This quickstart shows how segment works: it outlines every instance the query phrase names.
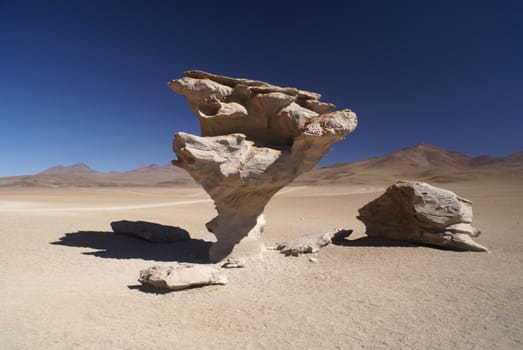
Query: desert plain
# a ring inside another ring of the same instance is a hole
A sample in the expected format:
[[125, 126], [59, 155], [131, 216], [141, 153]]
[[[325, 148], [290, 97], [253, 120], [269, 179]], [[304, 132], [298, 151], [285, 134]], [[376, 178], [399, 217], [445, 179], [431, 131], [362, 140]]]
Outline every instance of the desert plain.
[[[227, 270], [229, 284], [222, 286], [209, 286], [172, 292], [146, 287], [137, 282], [139, 271], [152, 265], [176, 262], [208, 263], [207, 250], [214, 237], [204, 226], [215, 214], [213, 203], [201, 188], [190, 184], [144, 187], [0, 187], [0, 329], [0, 349], [425, 349], [521, 349], [523, 345], [523, 240], [522, 234], [523, 188], [521, 180], [492, 179], [437, 184], [473, 201], [474, 225], [484, 232], [475, 241], [490, 248], [490, 253], [457, 252], [365, 237], [364, 225], [356, 219], [358, 209], [381, 194], [386, 188], [385, 182], [351, 183], [299, 183], [283, 188], [269, 203], [265, 212], [267, 223], [262, 237], [267, 246], [306, 234], [333, 228], [354, 229], [353, 234], [340, 244], [331, 244], [315, 254], [290, 258], [269, 249], [261, 261], [250, 261], [245, 268]], [[142, 220], [185, 228], [193, 238], [190, 242], [155, 244], [111, 232], [110, 222], [124, 220]]]

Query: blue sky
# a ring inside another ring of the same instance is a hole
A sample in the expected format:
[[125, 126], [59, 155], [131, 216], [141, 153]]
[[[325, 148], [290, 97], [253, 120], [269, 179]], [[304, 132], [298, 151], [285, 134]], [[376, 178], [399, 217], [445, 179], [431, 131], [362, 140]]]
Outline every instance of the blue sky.
[[285, 1], [18, 1], [0, 0], [0, 176], [36, 173], [54, 165], [83, 162], [100, 171], [126, 170], [154, 163], [165, 164], [175, 157], [171, 150], [172, 137], [177, 130], [199, 134], [197, 119], [189, 110], [184, 97], [174, 93], [166, 85], [167, 81], [181, 77], [185, 70], [199, 69], [218, 74], [256, 79], [321, 93], [324, 101], [335, 103], [340, 108], [352, 108], [359, 116], [359, 128], [344, 141], [337, 144], [321, 164], [352, 161], [383, 155], [400, 148], [426, 143], [472, 155], [488, 154], [502, 156], [523, 150], [523, 118], [521, 104], [523, 97], [523, 4], [518, 1], [322, 1], [318, 3]]

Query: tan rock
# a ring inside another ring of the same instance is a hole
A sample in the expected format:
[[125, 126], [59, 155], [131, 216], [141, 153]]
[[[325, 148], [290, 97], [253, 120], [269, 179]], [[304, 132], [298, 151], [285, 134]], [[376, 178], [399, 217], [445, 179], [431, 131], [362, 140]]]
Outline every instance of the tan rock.
[[179, 263], [171, 265], [156, 265], [140, 271], [140, 276], [138, 281], [143, 284], [147, 284], [159, 288], [164, 288], [172, 290], [180, 290], [193, 287], [209, 285], [223, 285], [228, 282], [227, 277], [224, 271], [212, 265], [204, 265]]
[[274, 124], [278, 129], [282, 130], [286, 130], [286, 133], [293, 136], [298, 136], [304, 130], [306, 125], [310, 123], [320, 115], [313, 111], [299, 105], [293, 102], [289, 105], [280, 110], [280, 111], [276, 116]]
[[296, 256], [303, 254], [314, 253], [318, 252], [323, 247], [328, 245], [333, 242], [341, 240], [349, 236], [352, 232], [352, 230], [331, 230], [326, 232], [306, 235], [280, 244], [276, 247], [282, 254]]
[[486, 247], [476, 243], [471, 239], [481, 233], [478, 229], [472, 226], [472, 207], [470, 201], [460, 197], [450, 191], [421, 182], [413, 182], [401, 181], [389, 187], [383, 195], [359, 209], [358, 219], [365, 223], [367, 236], [378, 237], [402, 241], [426, 244], [452, 249], [478, 251], [489, 251]]
[[331, 103], [327, 103], [318, 101], [318, 100], [311, 99], [309, 100], [304, 100], [302, 104], [302, 106], [303, 106], [317, 113], [323, 114], [326, 113], [331, 112], [335, 107], [335, 105]]
[[183, 78], [170, 82], [169, 86], [175, 91], [186, 96], [190, 107], [200, 119], [202, 137], [180, 132], [175, 135], [173, 149], [179, 158], [173, 164], [187, 170], [196, 181], [200, 183], [214, 200], [218, 216], [207, 224], [208, 230], [216, 235], [218, 241], [212, 245], [209, 254], [213, 261], [231, 258], [260, 256], [265, 249], [261, 241], [261, 235], [265, 222], [263, 211], [271, 197], [300, 174], [310, 169], [330, 150], [331, 144], [341, 140], [356, 128], [357, 122], [356, 114], [349, 110], [329, 112], [335, 106], [319, 101], [319, 94], [287, 87], [278, 87], [262, 81], [224, 77], [199, 71], [189, 71]]

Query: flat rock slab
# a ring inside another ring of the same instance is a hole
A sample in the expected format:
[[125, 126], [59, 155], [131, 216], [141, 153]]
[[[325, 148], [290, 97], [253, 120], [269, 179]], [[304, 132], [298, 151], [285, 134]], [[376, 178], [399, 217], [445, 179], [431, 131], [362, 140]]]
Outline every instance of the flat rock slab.
[[314, 253], [319, 251], [319, 249], [333, 242], [342, 240], [350, 235], [354, 231], [350, 230], [332, 230], [327, 232], [311, 234], [294, 239], [278, 245], [276, 249], [287, 256], [291, 255], [294, 256], [298, 256], [302, 254]]
[[153, 223], [142, 221], [131, 221], [124, 220], [120, 221], [111, 222], [111, 227], [115, 233], [134, 236], [155, 243], [164, 243], [186, 241], [190, 239], [189, 233], [185, 230], [179, 227], [169, 226]]
[[159, 288], [169, 289], [175, 291], [195, 287], [210, 285], [224, 285], [228, 282], [227, 277], [224, 271], [213, 265], [189, 264], [181, 263], [169, 265], [156, 265], [140, 271], [140, 276], [138, 280], [140, 283], [150, 285]]
[[426, 244], [455, 250], [488, 251], [487, 248], [473, 241], [472, 237], [478, 236], [481, 232], [471, 225], [472, 221], [472, 206], [470, 201], [460, 197], [450, 191], [421, 182], [401, 181], [389, 187], [383, 195], [372, 201], [360, 209], [358, 219], [366, 225], [366, 232], [369, 237], [377, 237], [401, 241]]

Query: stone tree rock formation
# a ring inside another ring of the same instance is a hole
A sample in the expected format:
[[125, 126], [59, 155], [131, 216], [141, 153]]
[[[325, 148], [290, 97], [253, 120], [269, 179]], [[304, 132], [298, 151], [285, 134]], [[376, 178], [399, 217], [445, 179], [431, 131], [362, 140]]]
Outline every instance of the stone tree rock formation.
[[369, 237], [378, 237], [401, 241], [426, 244], [458, 250], [488, 251], [486, 247], [476, 243], [471, 239], [481, 233], [478, 229], [472, 226], [472, 207], [470, 201], [460, 197], [450, 191], [421, 182], [413, 182], [401, 181], [389, 187], [383, 195], [360, 208], [358, 218], [366, 225], [366, 232]]
[[201, 184], [214, 201], [218, 215], [207, 224], [208, 230], [216, 235], [218, 241], [210, 247], [209, 255], [212, 261], [220, 261], [227, 257], [237, 257], [260, 256], [264, 249], [260, 238], [265, 222], [263, 211], [270, 198], [299, 175], [313, 167], [330, 150], [331, 144], [341, 140], [357, 127], [356, 114], [347, 109], [333, 112], [335, 105], [319, 101], [319, 94], [287, 87], [276, 86], [260, 81], [225, 77], [198, 71], [187, 71], [184, 77], [167, 83], [172, 90], [187, 97], [190, 109], [199, 117], [202, 137], [179, 132], [175, 135], [173, 149], [179, 159], [172, 164], [187, 170], [196, 181]]

